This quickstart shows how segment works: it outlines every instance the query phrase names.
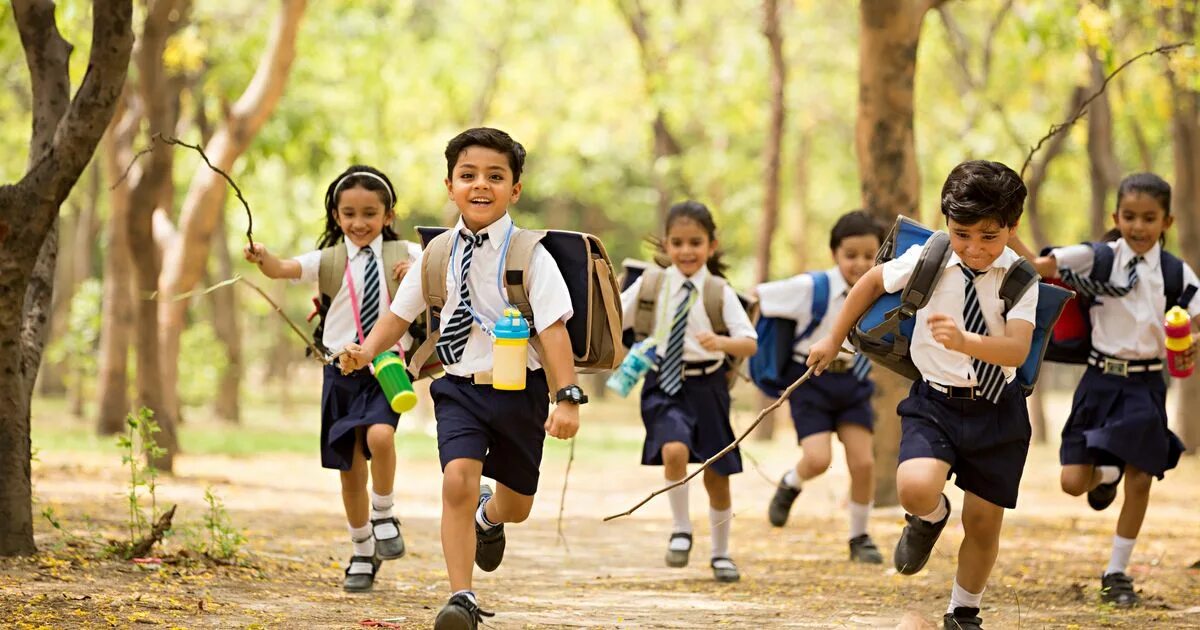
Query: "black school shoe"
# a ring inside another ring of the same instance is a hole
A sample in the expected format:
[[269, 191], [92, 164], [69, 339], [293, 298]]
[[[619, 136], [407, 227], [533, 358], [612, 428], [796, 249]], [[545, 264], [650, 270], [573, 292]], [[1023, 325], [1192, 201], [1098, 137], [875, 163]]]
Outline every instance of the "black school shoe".
[[476, 630], [485, 617], [493, 617], [494, 613], [483, 610], [466, 595], [461, 593], [452, 596], [447, 603], [439, 612], [435, 620], [434, 626], [435, 630]]
[[713, 571], [715, 581], [725, 583], [730, 583], [740, 581], [740, 573], [738, 569], [731, 559], [727, 557], [715, 557], [711, 559], [710, 565]]
[[[475, 524], [476, 542], [475, 563], [482, 571], [489, 572], [497, 570], [503, 559], [506, 543], [503, 523], [498, 525], [485, 532], [480, 526], [476, 520]], [[492, 488], [485, 484], [480, 487], [480, 496], [478, 505], [482, 506], [493, 494]]]
[[952, 507], [947, 497], [943, 496], [947, 503], [947, 516], [937, 523], [928, 523], [917, 516], [906, 514], [905, 518], [907, 523], [896, 546], [894, 554], [894, 566], [899, 573], [906, 575], [913, 575], [922, 570], [926, 563], [936, 542], [947, 523], [952, 511]]
[[[372, 589], [376, 574], [382, 562], [377, 556], [360, 556], [356, 555], [351, 557], [350, 561], [345, 571], [343, 589], [348, 592], [364, 592]], [[362, 571], [367, 567], [371, 567], [369, 572]], [[356, 573], [351, 573], [351, 569], [357, 569]]]
[[800, 494], [802, 490], [793, 488], [787, 484], [781, 479], [771, 500], [768, 510], [768, 517], [771, 524], [776, 527], [783, 527], [786, 523], [792, 506], [797, 498]]
[[1132, 577], [1124, 573], [1118, 572], [1102, 576], [1101, 601], [1123, 608], [1133, 607], [1139, 604], [1141, 600], [1140, 596], [1134, 590]]
[[946, 613], [943, 618], [943, 626], [944, 630], [982, 630], [982, 619], [978, 616], [980, 608], [956, 607], [952, 613]]
[[376, 541], [376, 556], [382, 560], [391, 560], [398, 559], [404, 556], [406, 552], [405, 544], [400, 531], [400, 523], [394, 516], [371, 521], [372, 531]]
[[1121, 467], [1118, 477], [1113, 483], [1101, 484], [1087, 493], [1087, 502], [1094, 510], [1101, 511], [1105, 509], [1112, 504], [1116, 497], [1118, 486], [1124, 474], [1124, 469]]
[[[692, 533], [676, 532], [671, 534], [665, 558], [665, 561], [668, 567], [677, 568], [685, 567], [688, 563], [693, 541]], [[687, 548], [683, 550], [677, 550], [672, 548], [670, 544], [677, 538], [686, 539], [688, 543]]]
[[854, 562], [870, 564], [883, 564], [883, 559], [882, 555], [873, 541], [866, 533], [849, 540], [849, 559]]

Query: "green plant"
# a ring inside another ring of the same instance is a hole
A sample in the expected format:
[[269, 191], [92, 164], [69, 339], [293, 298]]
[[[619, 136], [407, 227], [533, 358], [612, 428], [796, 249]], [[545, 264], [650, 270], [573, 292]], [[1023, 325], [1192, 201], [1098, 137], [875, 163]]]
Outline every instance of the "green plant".
[[[131, 549], [149, 530], [158, 516], [156, 492], [158, 471], [152, 462], [167, 451], [158, 445], [154, 436], [161, 430], [153, 418], [153, 411], [143, 407], [135, 414], [128, 414], [126, 419], [127, 433], [117, 436], [117, 445], [122, 451], [122, 463], [129, 468], [127, 500], [128, 514], [127, 527], [129, 536], [127, 549]], [[150, 514], [148, 519], [142, 508], [143, 495], [148, 496], [150, 503]]]
[[218, 560], [231, 560], [238, 554], [246, 540], [245, 536], [234, 527], [222, 502], [218, 496], [214, 494], [211, 485], [205, 491], [205, 501], [208, 507], [204, 517], [204, 525], [208, 535], [208, 541], [202, 545], [202, 552], [211, 558]]

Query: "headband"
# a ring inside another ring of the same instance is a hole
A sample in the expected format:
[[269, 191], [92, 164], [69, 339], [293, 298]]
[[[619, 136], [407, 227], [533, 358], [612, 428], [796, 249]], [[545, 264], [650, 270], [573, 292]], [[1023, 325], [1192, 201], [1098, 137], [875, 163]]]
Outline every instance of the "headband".
[[350, 177], [363, 176], [372, 178], [383, 184], [388, 195], [388, 208], [394, 207], [395, 201], [391, 185], [380, 176], [368, 171], [356, 171], [345, 175], [336, 182], [332, 190], [332, 194], [329, 200], [330, 205], [334, 204], [342, 184]]

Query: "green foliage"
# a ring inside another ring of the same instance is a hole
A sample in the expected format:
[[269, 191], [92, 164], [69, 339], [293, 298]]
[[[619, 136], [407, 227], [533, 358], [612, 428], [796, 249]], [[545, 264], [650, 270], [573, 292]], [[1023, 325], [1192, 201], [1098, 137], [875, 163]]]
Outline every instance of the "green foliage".
[[211, 558], [222, 561], [229, 561], [234, 559], [240, 551], [246, 540], [241, 530], [235, 528], [232, 524], [222, 501], [213, 491], [211, 486], [205, 489], [205, 501], [207, 508], [203, 520], [208, 536], [207, 541], [201, 545], [199, 551]]
[[222, 374], [227, 365], [227, 358], [209, 320], [194, 321], [189, 327], [185, 328], [181, 337], [179, 393], [185, 404], [194, 405], [205, 404], [213, 399]]
[[[116, 543], [113, 550], [118, 554], [127, 557], [134, 544], [150, 530], [158, 516], [156, 494], [158, 471], [152, 462], [166, 454], [166, 450], [158, 445], [154, 436], [161, 430], [149, 409], [141, 407], [136, 414], [130, 413], [126, 419], [127, 433], [118, 436], [116, 442], [122, 453], [122, 464], [128, 466], [129, 476], [126, 496], [128, 541]], [[150, 503], [149, 517], [144, 511], [142, 505], [147, 497]]]
[[101, 325], [101, 305], [103, 294], [102, 282], [94, 277], [81, 282], [72, 298], [69, 309], [67, 330], [65, 334], [51, 341], [46, 351], [45, 360], [51, 363], [69, 362], [75, 369], [66, 371], [66, 378], [71, 379], [82, 378], [89, 383], [95, 376], [97, 368], [96, 351], [99, 340]]

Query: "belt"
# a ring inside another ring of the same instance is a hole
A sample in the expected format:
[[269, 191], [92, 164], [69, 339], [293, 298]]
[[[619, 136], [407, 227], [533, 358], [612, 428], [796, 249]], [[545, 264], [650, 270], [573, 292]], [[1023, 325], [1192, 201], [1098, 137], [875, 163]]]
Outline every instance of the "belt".
[[[442, 378], [446, 378], [453, 382], [461, 384], [484, 385], [493, 385], [493, 372], [489, 370], [488, 371], [478, 372], [468, 376], [461, 376], [445, 373]], [[543, 371], [540, 369], [530, 371], [531, 375]]]
[[[968, 400], [983, 399], [983, 394], [982, 389], [976, 386], [949, 386], [930, 381], [924, 381], [930, 388], [941, 393], [952, 399], [964, 399]], [[1011, 383], [1013, 380], [1007, 380], [1005, 386]]]
[[724, 364], [724, 360], [714, 360], [703, 362], [685, 362], [683, 372], [684, 377], [698, 377], [710, 375], [714, 373]]
[[1162, 359], [1125, 360], [1107, 356], [1092, 350], [1088, 358], [1088, 364], [1101, 369], [1104, 374], [1125, 377], [1131, 374], [1153, 372], [1160, 372], [1163, 368]]

